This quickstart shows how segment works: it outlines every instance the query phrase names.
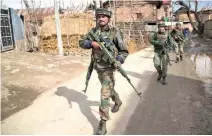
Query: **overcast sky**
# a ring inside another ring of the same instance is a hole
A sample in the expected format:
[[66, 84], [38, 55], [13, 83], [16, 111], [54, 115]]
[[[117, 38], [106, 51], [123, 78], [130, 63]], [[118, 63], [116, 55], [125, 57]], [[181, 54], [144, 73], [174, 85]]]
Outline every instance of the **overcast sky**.
[[[70, 7], [71, 4], [73, 4], [77, 6], [77, 5], [81, 5], [83, 2], [84, 8], [89, 4], [92, 3], [93, 0], [60, 0], [61, 4], [61, 7], [64, 8]], [[21, 9], [23, 7], [24, 9], [24, 5], [22, 5], [22, 0], [2, 0], [4, 4], [8, 6], [9, 7], [16, 9]], [[53, 7], [54, 5], [54, 0], [35, 0], [37, 4], [40, 4], [41, 2], [41, 7]], [[212, 1], [210, 0], [200, 0], [199, 3], [199, 7], [197, 8], [202, 9], [200, 8], [205, 7], [212, 6]], [[27, 1], [32, 1], [30, 0], [29, 0]], [[104, 0], [102, 1], [107, 1], [105, 0]], [[179, 6], [176, 7], [179, 8]]]

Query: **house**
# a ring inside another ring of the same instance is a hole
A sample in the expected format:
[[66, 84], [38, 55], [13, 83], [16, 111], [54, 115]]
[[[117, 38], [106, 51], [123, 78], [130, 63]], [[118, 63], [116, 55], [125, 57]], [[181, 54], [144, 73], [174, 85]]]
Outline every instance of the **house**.
[[108, 9], [112, 11], [113, 13], [112, 20], [113, 24], [118, 26], [121, 30], [130, 30], [128, 29], [135, 30], [144, 31], [150, 27], [145, 27], [145, 25], [151, 24], [156, 25], [156, 22], [159, 20], [166, 18], [166, 19], [170, 17], [171, 13], [171, 1], [157, 1], [137, 0], [108, 0], [103, 3], [103, 7]]
[[171, 2], [166, 2], [165, 0], [164, 4], [159, 2], [160, 1], [155, 1], [137, 0], [108, 0], [103, 3], [103, 7], [106, 8], [110, 9], [113, 13], [115, 17], [115, 22], [140, 22], [141, 20], [146, 21], [158, 21], [156, 20], [163, 18], [161, 17], [166, 17], [170, 16], [170, 11], [169, 13], [171, 6]]
[[204, 34], [207, 38], [211, 38], [212, 40], [212, 19], [208, 20], [207, 19], [204, 23]]
[[171, 14], [171, 1], [165, 0], [158, 1], [142, 0], [107, 0], [103, 2], [103, 8], [106, 8], [112, 11], [113, 15], [111, 19], [111, 22], [115, 25], [119, 27], [119, 28], [122, 32], [124, 36], [124, 42], [133, 40], [136, 44], [137, 45], [142, 45], [148, 42], [148, 35], [147, 31], [156, 31], [157, 29], [157, 21], [163, 19], [168, 21], [169, 18]]
[[[174, 12], [175, 18], [176, 21], [185, 22], [190, 22], [190, 21], [187, 15], [187, 9], [183, 7], [179, 8], [175, 13]], [[190, 13], [192, 21], [195, 22], [196, 22], [195, 13], [194, 15], [195, 11], [193, 10], [191, 10], [191, 15]]]
[[212, 7], [208, 7], [210, 8], [202, 8], [198, 13], [199, 16], [201, 21], [204, 23], [206, 21], [212, 19]]

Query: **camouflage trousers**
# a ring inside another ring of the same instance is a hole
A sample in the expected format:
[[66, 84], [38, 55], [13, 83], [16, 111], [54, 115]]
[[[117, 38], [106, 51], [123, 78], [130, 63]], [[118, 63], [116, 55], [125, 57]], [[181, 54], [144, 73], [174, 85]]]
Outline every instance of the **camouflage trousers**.
[[167, 56], [166, 55], [161, 53], [155, 52], [155, 54], [153, 60], [154, 65], [158, 73], [159, 73], [163, 74], [161, 75], [165, 77], [167, 75], [168, 65]]
[[114, 76], [114, 72], [115, 74], [114, 70], [107, 70], [103, 71], [97, 71], [99, 80], [100, 80], [102, 88], [101, 86], [101, 103], [99, 109], [99, 113], [101, 117], [101, 119], [105, 120], [109, 120], [110, 118], [109, 114], [110, 102], [110, 98], [116, 103], [120, 101], [120, 99], [118, 94], [114, 89], [115, 83]]
[[183, 43], [176, 43], [175, 47], [176, 57], [179, 58], [180, 58], [180, 57], [184, 52], [183, 47]]

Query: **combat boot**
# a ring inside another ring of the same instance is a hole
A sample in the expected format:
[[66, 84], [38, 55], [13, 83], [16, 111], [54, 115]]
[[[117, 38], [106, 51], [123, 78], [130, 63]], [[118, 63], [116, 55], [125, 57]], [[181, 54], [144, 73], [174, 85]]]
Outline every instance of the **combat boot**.
[[162, 73], [160, 73], [162, 72], [158, 73], [157, 81], [160, 81], [161, 79]]
[[98, 129], [96, 133], [96, 135], [105, 135], [107, 133], [106, 124], [106, 120], [102, 120], [101, 118]]
[[120, 107], [121, 107], [122, 103], [121, 99], [120, 101], [119, 99], [116, 103], [115, 101], [115, 104], [113, 108], [112, 107], [111, 112], [115, 113], [118, 112]]
[[168, 84], [167, 83], [165, 75], [164, 77], [163, 75], [161, 83], [164, 85]]
[[175, 63], [178, 63], [179, 62], [179, 58], [177, 56]]
[[180, 55], [180, 60], [183, 61], [183, 57], [184, 56]]

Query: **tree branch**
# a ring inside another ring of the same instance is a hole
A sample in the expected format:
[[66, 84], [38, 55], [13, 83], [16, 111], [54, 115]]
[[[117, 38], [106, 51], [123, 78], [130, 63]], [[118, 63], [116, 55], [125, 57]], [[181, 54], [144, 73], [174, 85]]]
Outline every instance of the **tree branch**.
[[197, 13], [198, 2], [195, 0], [195, 9], [194, 13], [196, 20], [198, 23], [198, 25], [196, 26], [193, 21], [191, 17], [191, 12], [190, 5], [189, 3], [189, 7], [185, 2], [181, 0], [176, 2], [176, 3], [180, 5], [186, 9], [187, 11], [187, 15], [189, 19], [189, 21], [190, 21], [192, 26], [196, 32], [197, 32], [200, 37], [201, 37], [203, 33], [203, 28], [204, 30], [203, 25]]

